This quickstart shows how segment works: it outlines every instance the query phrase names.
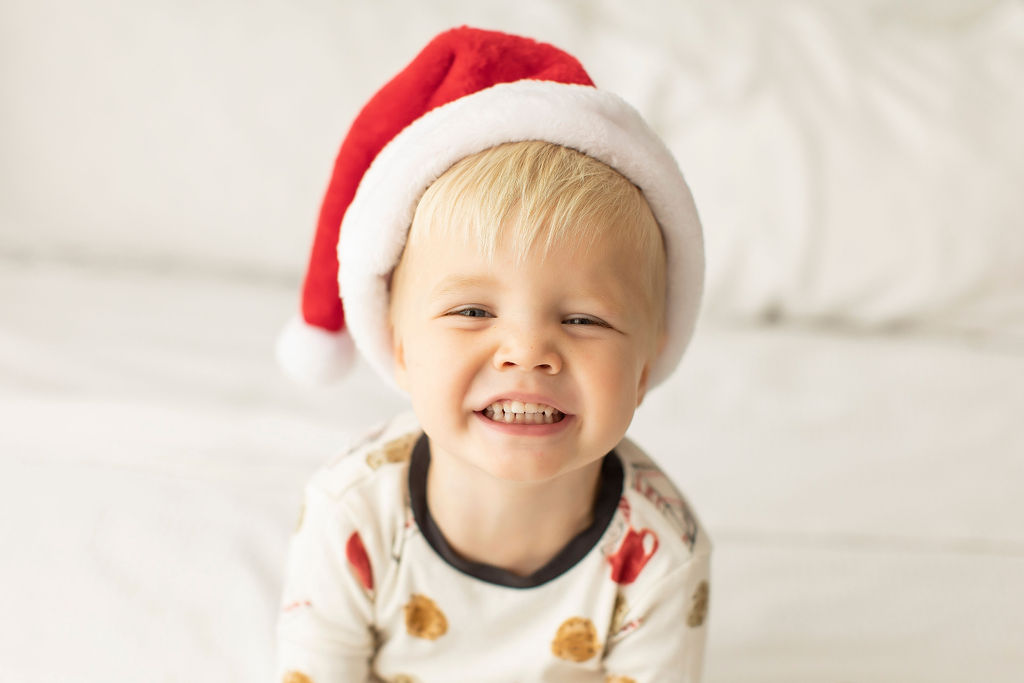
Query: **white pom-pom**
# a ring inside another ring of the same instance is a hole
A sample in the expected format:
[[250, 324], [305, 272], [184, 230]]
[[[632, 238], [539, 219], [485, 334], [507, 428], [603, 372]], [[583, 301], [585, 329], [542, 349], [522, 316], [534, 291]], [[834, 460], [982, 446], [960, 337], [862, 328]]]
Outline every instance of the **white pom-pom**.
[[299, 382], [308, 385], [323, 385], [339, 379], [346, 375], [354, 364], [356, 350], [350, 335], [344, 331], [334, 333], [309, 325], [299, 316], [295, 316], [288, 323], [279, 335], [276, 345], [276, 359], [287, 376]]

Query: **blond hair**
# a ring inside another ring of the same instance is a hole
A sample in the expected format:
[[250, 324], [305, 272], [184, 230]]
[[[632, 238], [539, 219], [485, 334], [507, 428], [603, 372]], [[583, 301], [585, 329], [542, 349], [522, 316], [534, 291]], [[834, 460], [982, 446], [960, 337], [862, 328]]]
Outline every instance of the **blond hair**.
[[650, 309], [659, 333], [664, 329], [666, 256], [661, 231], [640, 189], [608, 165], [578, 151], [542, 140], [501, 144], [460, 160], [430, 185], [418, 203], [407, 240], [406, 249], [425, 238], [460, 239], [476, 245], [486, 259], [492, 260], [498, 245], [506, 239], [519, 263], [530, 254], [543, 258], [554, 245], [580, 249], [584, 255], [597, 239], [612, 239], [617, 247], [635, 255], [637, 272], [644, 276]]

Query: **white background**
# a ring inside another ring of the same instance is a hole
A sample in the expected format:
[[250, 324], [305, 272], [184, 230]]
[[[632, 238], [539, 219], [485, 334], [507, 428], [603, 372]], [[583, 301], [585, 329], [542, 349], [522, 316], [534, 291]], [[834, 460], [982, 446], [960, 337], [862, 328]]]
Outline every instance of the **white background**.
[[0, 554], [0, 681], [269, 681], [280, 574], [304, 479], [362, 429], [405, 405], [361, 365], [344, 385], [315, 391], [292, 386], [277, 374], [270, 355], [277, 328], [294, 312], [320, 200], [341, 140], [362, 103], [440, 30], [463, 23], [546, 39], [578, 56], [599, 86], [621, 93], [666, 137], [691, 185], [707, 232], [707, 303], [694, 343], [679, 371], [640, 409], [630, 434], [671, 470], [716, 544], [708, 681], [1016, 681], [1024, 667], [1024, 509], [1019, 500], [1024, 471], [1024, 244], [1019, 195], [1024, 182], [1024, 6], [1011, 0], [620, 2], [171, 2], [6, 0], [0, 8]]

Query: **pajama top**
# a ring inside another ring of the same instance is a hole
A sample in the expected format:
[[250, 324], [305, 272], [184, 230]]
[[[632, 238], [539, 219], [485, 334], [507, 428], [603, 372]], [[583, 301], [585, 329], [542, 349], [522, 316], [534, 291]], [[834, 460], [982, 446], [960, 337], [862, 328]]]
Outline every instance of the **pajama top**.
[[278, 681], [285, 683], [462, 683], [504, 682], [693, 683], [700, 680], [707, 627], [710, 542], [684, 498], [651, 459], [627, 438], [604, 457], [591, 525], [572, 539], [550, 562], [529, 576], [519, 576], [493, 566], [467, 561], [452, 551], [431, 516], [426, 502], [426, 477], [430, 456], [429, 443], [412, 414], [407, 413], [376, 429], [357, 446], [316, 473], [307, 485], [302, 514], [291, 541], [278, 624]]

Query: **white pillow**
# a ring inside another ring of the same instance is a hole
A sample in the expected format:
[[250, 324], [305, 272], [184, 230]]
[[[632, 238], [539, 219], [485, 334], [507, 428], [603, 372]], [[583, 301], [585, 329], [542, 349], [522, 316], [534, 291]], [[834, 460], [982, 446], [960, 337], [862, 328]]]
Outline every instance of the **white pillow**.
[[1021, 198], [1024, 187], [1024, 5], [1017, 2], [747, 2], [689, 3], [642, 20], [622, 14], [603, 55], [629, 54], [625, 69], [606, 56], [596, 76], [613, 76], [598, 84], [624, 91], [669, 141], [695, 194], [706, 232], [708, 268], [706, 314], [717, 318], [833, 321], [874, 328], [906, 326], [1000, 334], [1024, 343], [1024, 229]]

